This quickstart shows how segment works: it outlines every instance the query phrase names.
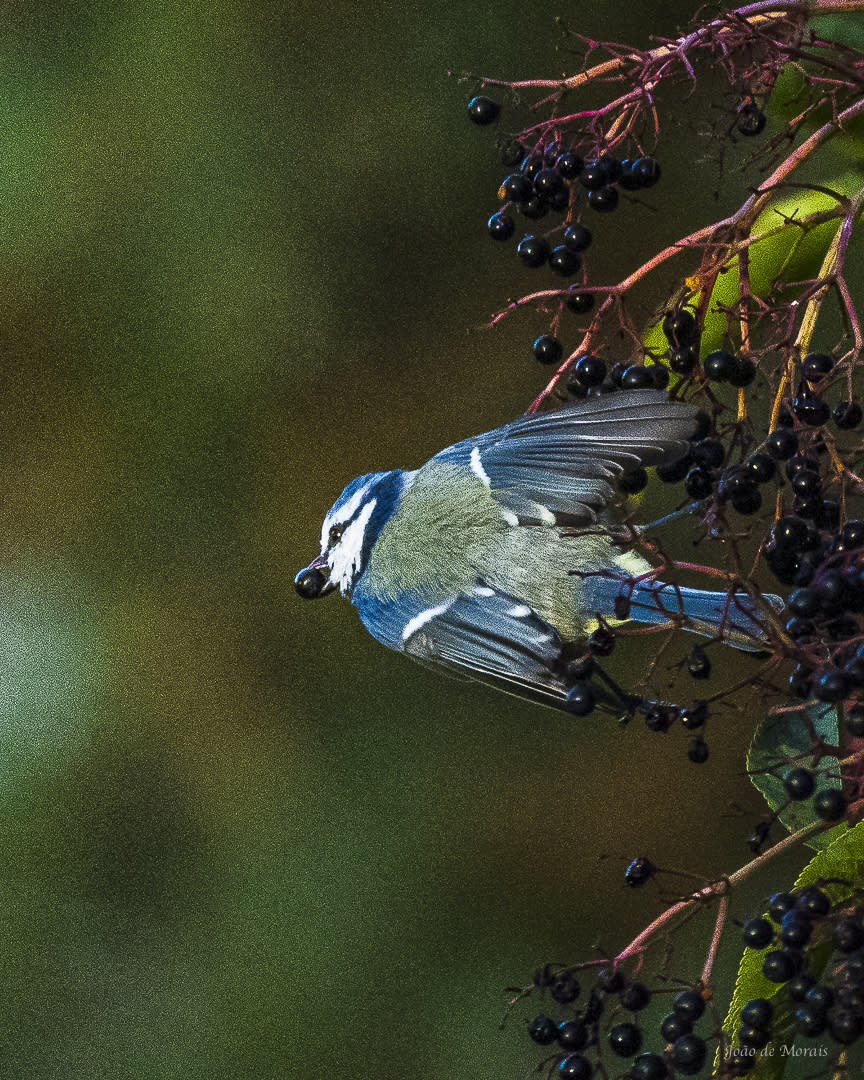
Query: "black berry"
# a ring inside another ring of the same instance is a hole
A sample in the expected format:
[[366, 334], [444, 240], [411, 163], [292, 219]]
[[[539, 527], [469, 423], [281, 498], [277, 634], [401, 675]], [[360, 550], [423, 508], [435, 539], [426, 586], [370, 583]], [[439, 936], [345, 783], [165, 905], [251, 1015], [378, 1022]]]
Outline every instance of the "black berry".
[[484, 96], [476, 96], [469, 101], [468, 110], [469, 118], [474, 123], [481, 126], [485, 126], [491, 124], [496, 120], [500, 112], [500, 105], [492, 100]]

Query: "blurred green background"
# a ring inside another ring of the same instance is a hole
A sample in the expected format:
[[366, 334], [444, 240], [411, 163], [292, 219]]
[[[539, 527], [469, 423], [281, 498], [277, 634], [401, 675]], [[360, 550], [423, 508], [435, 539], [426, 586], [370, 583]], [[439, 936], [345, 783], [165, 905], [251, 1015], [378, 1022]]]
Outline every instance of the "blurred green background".
[[[553, 21], [560, 12], [585, 35], [647, 44], [650, 33], [673, 34], [691, 4], [595, 5], [575, 11], [532, 2], [460, 3], [68, 3], [43, 1], [0, 8], [0, 290], [0, 444], [2, 448], [0, 875], [0, 1073], [21, 1078], [303, 1078], [335, 1072], [361, 1079], [519, 1077], [539, 1060], [518, 1010], [501, 1033], [505, 986], [529, 981], [535, 964], [618, 949], [661, 908], [657, 890], [627, 891], [621, 873], [634, 854], [710, 876], [737, 867], [760, 803], [740, 773], [753, 713], [727, 711], [713, 733], [708, 766], [689, 764], [682, 731], [664, 738], [598, 718], [577, 721], [425, 670], [376, 645], [345, 601], [303, 604], [291, 578], [317, 551], [320, 519], [346, 481], [363, 471], [418, 464], [443, 445], [518, 415], [544, 382], [528, 351], [542, 321], [529, 314], [489, 333], [481, 325], [503, 301], [537, 282], [484, 234], [499, 177], [494, 133], [469, 126], [463, 108], [474, 87], [446, 77], [448, 69], [521, 78], [556, 74], [579, 61]], [[610, 280], [696, 212], [692, 116], [674, 119], [661, 146], [666, 180], [652, 212], [630, 205], [605, 222], [590, 265], [594, 282]], [[692, 979], [700, 968], [706, 926], [697, 924], [690, 963], [684, 934], [669, 977]], [[615, 658], [620, 678], [644, 666], [646, 650]]]

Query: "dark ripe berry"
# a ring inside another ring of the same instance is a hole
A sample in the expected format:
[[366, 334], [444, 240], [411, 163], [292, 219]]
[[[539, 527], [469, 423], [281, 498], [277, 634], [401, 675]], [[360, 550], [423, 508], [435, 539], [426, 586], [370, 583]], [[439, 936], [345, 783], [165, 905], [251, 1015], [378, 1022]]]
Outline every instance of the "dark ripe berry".
[[692, 1020], [677, 1013], [673, 1012], [665, 1017], [661, 1023], [660, 1030], [660, 1034], [666, 1042], [674, 1042], [683, 1035], [689, 1034], [692, 1030], [693, 1024]]
[[581, 266], [581, 259], [580, 255], [563, 245], [559, 245], [554, 248], [551, 253], [549, 259], [549, 263], [550, 267], [553, 271], [561, 276], [571, 276], [579, 270]]
[[494, 122], [497, 118], [500, 112], [500, 105], [492, 100], [484, 96], [476, 96], [468, 103], [468, 109], [469, 119], [474, 123], [481, 126], [485, 126]]
[[815, 519], [818, 513], [820, 505], [820, 500], [815, 496], [805, 497], [796, 496], [793, 500], [792, 509], [795, 514], [802, 519]]
[[677, 483], [684, 479], [690, 469], [692, 461], [689, 453], [677, 461], [664, 465], [658, 466], [656, 470], [657, 477], [664, 483]]
[[842, 575], [838, 570], [826, 570], [812, 583], [811, 588], [822, 611], [827, 614], [833, 614], [841, 611], [847, 598]]
[[708, 718], [708, 706], [706, 701], [702, 700], [697, 700], [690, 706], [682, 708], [679, 713], [681, 722], [684, 727], [689, 730], [697, 730], [703, 726]]
[[661, 364], [653, 363], [647, 365], [647, 369], [652, 373], [653, 384], [656, 389], [664, 390], [668, 387], [670, 375], [668, 368]]
[[758, 484], [766, 483], [772, 479], [776, 472], [776, 465], [774, 459], [767, 454], [757, 452], [748, 457], [744, 463], [744, 467], [747, 474], [753, 476]]
[[689, 470], [684, 479], [686, 493], [691, 498], [700, 500], [710, 496], [713, 490], [713, 482], [710, 473], [703, 468], [697, 466]]
[[548, 261], [550, 253], [549, 245], [543, 237], [532, 235], [528, 235], [521, 240], [517, 248], [517, 253], [525, 265], [531, 268], [537, 268], [543, 265]]
[[698, 347], [691, 345], [674, 348], [670, 351], [668, 363], [671, 370], [678, 374], [685, 375], [689, 373], [698, 365], [699, 353]]
[[598, 972], [596, 981], [598, 989], [605, 993], [619, 993], [625, 986], [625, 978], [623, 974], [620, 970], [613, 968], [604, 968]]
[[816, 983], [805, 995], [805, 1002], [815, 1008], [825, 1012], [834, 1004], [834, 992], [832, 988], [826, 985]]
[[773, 538], [777, 546], [784, 548], [802, 549], [808, 530], [805, 524], [797, 518], [787, 516], [779, 519], [772, 531]]
[[659, 733], [667, 733], [674, 720], [674, 714], [673, 710], [659, 703], [655, 703], [646, 710], [645, 717], [645, 726], [651, 731]]
[[544, 145], [542, 149], [543, 160], [545, 165], [549, 167], [553, 167], [558, 157], [562, 151], [563, 147], [561, 143], [554, 140]]
[[856, 1041], [864, 1032], [864, 1014], [858, 1011], [844, 1009], [835, 1011], [829, 1020], [829, 1031], [832, 1038], [837, 1042], [843, 1045], [848, 1045]]
[[811, 383], [815, 383], [820, 381], [822, 377], [830, 372], [834, 366], [834, 362], [832, 357], [826, 354], [818, 353], [810, 353], [805, 357], [801, 363], [801, 374], [804, 379]]
[[844, 983], [851, 988], [860, 990], [862, 983], [864, 983], [864, 955], [861, 952], [848, 956], [843, 972]]
[[599, 159], [599, 164], [604, 168], [607, 178], [609, 184], [615, 184], [620, 180], [623, 171], [622, 164], [617, 158], [610, 154], [604, 152]]
[[785, 624], [785, 630], [788, 636], [794, 641], [801, 643], [807, 643], [813, 641], [816, 629], [813, 621], [806, 618], [794, 617]]
[[703, 362], [703, 366], [707, 379], [716, 382], [726, 382], [735, 369], [736, 365], [736, 356], [722, 350], [717, 350], [710, 353]]
[[578, 997], [580, 992], [580, 986], [574, 974], [568, 971], [562, 971], [555, 974], [550, 987], [550, 993], [553, 1000], [562, 1005], [572, 1004]]
[[609, 375], [610, 380], [618, 387], [621, 387], [623, 376], [626, 369], [625, 365], [617, 361], [610, 370]]
[[812, 934], [812, 923], [807, 917], [794, 910], [786, 915], [781, 922], [780, 939], [783, 945], [795, 948], [801, 948], [808, 943]]
[[584, 1022], [589, 1025], [596, 1023], [603, 1014], [605, 1006], [605, 1001], [602, 995], [592, 990], [584, 1011]]
[[509, 215], [499, 212], [491, 216], [487, 222], [487, 229], [490, 236], [493, 240], [500, 242], [506, 242], [513, 234], [515, 227], [513, 219]]
[[563, 348], [560, 342], [556, 337], [549, 335], [542, 335], [535, 340], [533, 344], [533, 352], [535, 357], [540, 363], [550, 365], [559, 363], [563, 357]]
[[640, 187], [647, 188], [653, 187], [659, 180], [661, 175], [660, 165], [653, 158], [647, 157], [643, 157], [638, 159], [633, 163], [631, 171], [638, 181]]
[[792, 490], [797, 495], [804, 498], [818, 494], [821, 487], [821, 478], [818, 472], [808, 469], [802, 469], [795, 473], [791, 481]]
[[646, 884], [656, 873], [657, 869], [649, 859], [645, 857], [636, 857], [628, 866], [625, 872], [625, 880], [628, 885], [633, 888], [639, 888]]
[[547, 197], [560, 190], [564, 185], [564, 181], [555, 169], [545, 168], [538, 172], [534, 179], [533, 183], [535, 192], [539, 194]]
[[636, 1057], [628, 1074], [629, 1080], [666, 1080], [668, 1073], [668, 1067], [663, 1057], [654, 1053], [642, 1053]]
[[763, 959], [762, 970], [763, 974], [768, 981], [776, 983], [782, 983], [788, 981], [795, 973], [795, 962], [792, 956], [785, 950], [774, 950], [765, 954]]
[[807, 1037], [815, 1037], [823, 1033], [827, 1027], [827, 1020], [824, 1012], [811, 1005], [804, 1003], [795, 1013], [795, 1026], [798, 1033]]
[[821, 529], [828, 529], [833, 530], [838, 527], [840, 518], [840, 509], [839, 505], [836, 501], [828, 499], [823, 499], [815, 518], [815, 524]]
[[555, 167], [560, 176], [567, 180], [572, 180], [577, 178], [584, 165], [583, 158], [576, 152], [572, 150], [566, 150], [557, 157]]
[[772, 923], [765, 918], [755, 917], [746, 921], [742, 929], [742, 936], [745, 946], [756, 949], [763, 949], [773, 941], [774, 931]]
[[594, 293], [575, 290], [569, 292], [565, 302], [568, 309], [577, 314], [583, 314], [591, 310], [594, 305]]
[[784, 584], [794, 584], [799, 562], [798, 557], [792, 549], [776, 547], [773, 543], [769, 543], [763, 550], [767, 564], [776, 578]]
[[839, 671], [828, 669], [816, 673], [813, 682], [813, 694], [818, 700], [835, 705], [846, 698], [849, 690], [848, 678]]
[[829, 912], [831, 907], [831, 901], [827, 894], [815, 885], [806, 887], [799, 893], [796, 903], [796, 909], [801, 911], [813, 918], [821, 918]]
[[849, 519], [844, 525], [841, 534], [841, 538], [844, 544], [846, 550], [849, 550], [864, 546], [864, 521]]
[[706, 1042], [698, 1036], [691, 1033], [682, 1036], [675, 1041], [672, 1049], [671, 1058], [676, 1071], [686, 1075], [694, 1075], [702, 1069], [706, 1056]]
[[820, 397], [811, 391], [803, 381], [793, 402], [793, 410], [797, 418], [803, 423], [809, 426], [819, 426], [827, 422], [830, 415], [829, 405]]
[[785, 468], [786, 475], [791, 481], [797, 473], [801, 471], [815, 471], [818, 473], [819, 467], [819, 463], [816, 458], [802, 454], [797, 453], [788, 459]]
[[753, 998], [742, 1007], [740, 1018], [742, 1025], [751, 1026], [766, 1029], [770, 1027], [774, 1012], [773, 1004], [768, 1000], [763, 998]]
[[798, 1002], [803, 1002], [809, 992], [815, 984], [815, 980], [813, 976], [805, 973], [798, 973], [787, 983], [787, 991], [791, 1000]]
[[503, 144], [500, 151], [500, 160], [502, 165], [506, 167], [513, 167], [519, 165], [524, 159], [527, 152], [525, 147], [519, 140], [511, 139]]
[[306, 599], [315, 599], [321, 596], [328, 580], [321, 570], [313, 567], [308, 567], [298, 572], [294, 580], [295, 589], [300, 597]]
[[581, 252], [585, 250], [590, 246], [592, 238], [591, 231], [586, 227], [580, 223], [575, 223], [566, 228], [563, 235], [563, 242], [566, 247], [575, 252]]
[[836, 923], [832, 937], [833, 943], [836, 949], [845, 954], [855, 952], [864, 945], [864, 928], [859, 920], [853, 917], [844, 917]]
[[702, 1016], [705, 1010], [705, 1000], [700, 992], [694, 991], [684, 991], [676, 996], [673, 1005], [673, 1009], [676, 1014], [692, 1022], [696, 1021]]
[[632, 982], [622, 990], [620, 996], [620, 1001], [623, 1008], [630, 1011], [635, 1012], [639, 1011], [647, 1006], [651, 999], [651, 992], [645, 985], [639, 982]]
[[596, 703], [596, 697], [590, 683], [578, 683], [569, 689], [566, 698], [566, 709], [575, 715], [582, 716], [588, 715], [594, 710]]
[[753, 101], [744, 104], [737, 113], [736, 126], [740, 134], [747, 137], [757, 136], [764, 130], [766, 123], [766, 116]]
[[810, 797], [815, 789], [815, 782], [813, 773], [807, 769], [798, 767], [787, 771], [783, 779], [783, 787], [788, 797], [794, 801], [803, 801]]
[[589, 354], [580, 357], [576, 362], [573, 368], [573, 375], [577, 382], [586, 387], [598, 386], [606, 378], [607, 370], [605, 362], [599, 357]]
[[857, 705], [851, 708], [846, 712], [844, 720], [844, 725], [847, 732], [854, 737], [860, 737], [864, 736], [864, 707]]
[[532, 1022], [529, 1026], [528, 1031], [529, 1035], [532, 1040], [540, 1045], [548, 1045], [556, 1040], [558, 1031], [557, 1026], [553, 1020], [543, 1014], [539, 1014]]
[[808, 699], [811, 695], [813, 671], [804, 665], [797, 665], [789, 679], [789, 689], [792, 695], [797, 698]]
[[533, 192], [527, 200], [518, 205], [519, 211], [523, 217], [533, 220], [538, 220], [544, 217], [549, 211], [549, 204], [546, 198]]
[[693, 442], [698, 442], [704, 439], [711, 433], [712, 425], [711, 417], [703, 410], [698, 410], [693, 419], [696, 426], [694, 431], [688, 438]]
[[755, 480], [749, 475], [739, 465], [726, 471], [721, 478], [718, 487], [718, 496], [724, 500], [729, 500], [748, 496], [758, 489]]
[[704, 649], [701, 645], [697, 644], [693, 646], [687, 665], [688, 672], [694, 679], [706, 679], [710, 676], [711, 670], [711, 663]]
[[588, 1031], [584, 1021], [580, 1018], [567, 1020], [559, 1024], [557, 1037], [559, 1045], [566, 1050], [581, 1050], [588, 1044]]
[[798, 451], [798, 439], [794, 432], [789, 429], [781, 427], [770, 433], [765, 443], [766, 449], [771, 456], [778, 460], [788, 460]]
[[806, 617], [810, 617], [814, 615], [818, 612], [820, 604], [814, 589], [803, 587], [792, 592], [787, 600], [787, 607], [796, 615]]
[[675, 347], [695, 344], [698, 340], [700, 335], [699, 327], [695, 317], [688, 309], [681, 309], [677, 311], [666, 311], [662, 321], [662, 329], [671, 347]]
[[718, 467], [722, 464], [725, 454], [724, 446], [718, 439], [707, 438], [694, 443], [692, 450], [692, 454], [695, 464], [709, 469]]
[[610, 655], [614, 649], [616, 641], [614, 633], [610, 630], [604, 627], [598, 627], [589, 636], [587, 642], [592, 653], [596, 656], [606, 656]]
[[813, 799], [813, 810], [819, 818], [827, 822], [839, 821], [844, 815], [847, 808], [847, 801], [845, 796], [839, 788], [830, 788], [819, 792]]
[[532, 183], [523, 173], [515, 173], [506, 177], [502, 182], [497, 193], [500, 200], [506, 200], [523, 203], [529, 199], [532, 193]]
[[588, 205], [593, 209], [599, 212], [608, 212], [612, 211], [617, 207], [619, 198], [616, 188], [608, 185], [597, 189], [589, 190], [587, 198]]
[[637, 1025], [626, 1022], [614, 1026], [609, 1033], [609, 1047], [617, 1057], [631, 1057], [641, 1049], [642, 1043], [642, 1033]]
[[759, 853], [762, 847], [770, 837], [770, 823], [762, 822], [757, 824], [747, 841], [748, 847], [755, 853]]
[[639, 178], [634, 171], [633, 167], [635, 162], [629, 159], [624, 159], [621, 163], [621, 175], [618, 181], [619, 186], [625, 190], [630, 191], [638, 190], [642, 186]]
[[771, 1038], [770, 1032], [763, 1029], [757, 1026], [743, 1026], [739, 1029], [738, 1036], [739, 1045], [760, 1049], [766, 1046], [769, 1042]]
[[521, 167], [521, 171], [531, 183], [544, 166], [544, 161], [542, 155], [532, 154], [524, 159]]
[[834, 409], [832, 414], [835, 423], [838, 428], [844, 430], [854, 429], [859, 426], [864, 416], [861, 406], [857, 402], [841, 401]]
[[604, 166], [599, 161], [589, 161], [584, 166], [579, 175], [579, 183], [589, 191], [598, 190], [608, 185], [608, 177]]
[[645, 469], [641, 466], [633, 470], [624, 473], [619, 477], [617, 486], [622, 493], [629, 495], [634, 495], [644, 490], [648, 483], [648, 475]]
[[756, 366], [750, 358], [746, 357], [737, 357], [734, 367], [727, 377], [727, 381], [733, 386], [737, 388], [745, 387], [749, 385], [754, 381], [756, 374]]
[[594, 1067], [591, 1061], [582, 1054], [570, 1054], [560, 1062], [557, 1072], [558, 1076], [570, 1080], [590, 1080]]
[[653, 387], [653, 377], [649, 371], [642, 365], [633, 365], [625, 369], [622, 376], [621, 385], [622, 389], [638, 389]]

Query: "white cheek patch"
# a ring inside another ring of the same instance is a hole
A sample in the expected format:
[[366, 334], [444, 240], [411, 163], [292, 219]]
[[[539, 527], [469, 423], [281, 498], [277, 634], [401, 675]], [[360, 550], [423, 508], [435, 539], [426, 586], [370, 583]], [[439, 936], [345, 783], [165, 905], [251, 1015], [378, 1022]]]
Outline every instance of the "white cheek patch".
[[324, 520], [321, 533], [321, 552], [325, 552], [329, 542], [329, 533], [332, 526], [347, 520], [351, 518], [361, 504], [365, 496], [375, 481], [370, 480], [354, 493], [346, 503], [334, 507]]
[[339, 543], [330, 551], [328, 560], [332, 579], [338, 583], [340, 590], [343, 594], [350, 588], [360, 568], [360, 561], [367, 524], [377, 504], [377, 499], [371, 499], [363, 508], [358, 517], [346, 527]]
[[402, 639], [404, 643], [416, 632], [434, 618], [448, 610], [454, 600], [449, 600], [441, 604], [422, 611], [412, 618], [404, 627], [402, 633]]

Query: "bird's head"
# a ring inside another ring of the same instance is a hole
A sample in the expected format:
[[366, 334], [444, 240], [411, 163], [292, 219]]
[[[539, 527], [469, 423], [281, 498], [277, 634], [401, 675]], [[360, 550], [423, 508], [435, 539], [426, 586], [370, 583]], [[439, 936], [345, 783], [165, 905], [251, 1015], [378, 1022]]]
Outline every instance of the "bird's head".
[[301, 596], [308, 599], [319, 598], [338, 588], [344, 594], [352, 588], [365, 569], [376, 540], [382, 528], [396, 511], [413, 474], [397, 470], [363, 475], [349, 483], [328, 512], [322, 525], [320, 554], [295, 577], [295, 586]]

